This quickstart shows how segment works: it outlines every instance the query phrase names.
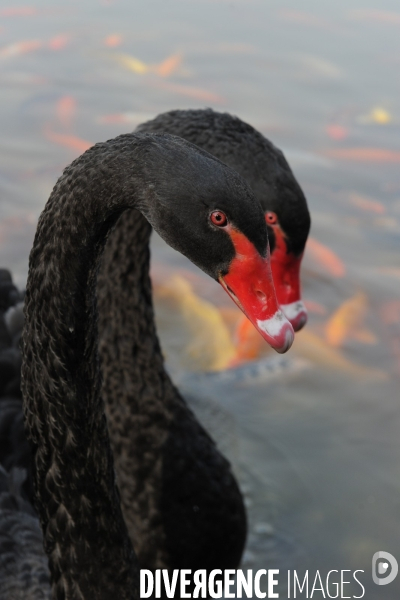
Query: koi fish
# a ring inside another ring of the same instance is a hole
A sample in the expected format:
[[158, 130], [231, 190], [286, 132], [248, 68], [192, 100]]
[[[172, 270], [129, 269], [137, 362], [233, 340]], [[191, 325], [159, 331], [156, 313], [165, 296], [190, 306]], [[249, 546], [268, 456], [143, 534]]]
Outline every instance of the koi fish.
[[359, 194], [355, 193], [349, 193], [349, 199], [351, 204], [366, 211], [372, 212], [376, 214], [384, 214], [386, 211], [386, 207], [381, 203], [375, 200]]
[[[178, 349], [183, 366], [191, 370], [203, 370], [216, 371], [227, 368], [236, 355], [236, 349], [231, 339], [229, 331], [218, 309], [212, 304], [196, 295], [190, 283], [180, 275], [173, 275], [167, 283], [154, 287], [154, 293], [156, 308], [156, 313], [161, 332], [173, 323], [173, 341], [175, 352]], [[164, 345], [167, 349], [166, 355], [168, 360], [168, 335]], [[180, 342], [177, 337], [177, 331], [183, 331]], [[163, 320], [162, 314], [168, 308], [168, 313]], [[178, 342], [180, 347], [176, 348]]]
[[348, 128], [338, 124], [331, 124], [326, 127], [326, 131], [329, 137], [335, 140], [342, 140], [348, 137], [349, 133], [349, 132]]
[[348, 338], [353, 338], [360, 342], [368, 344], [373, 344], [377, 342], [376, 338], [373, 333], [363, 327], [363, 323], [366, 317], [368, 310], [368, 301], [367, 296], [361, 292], [351, 298], [345, 301], [335, 312], [328, 321], [325, 327], [325, 337], [329, 344], [334, 347], [341, 347]]
[[236, 355], [232, 361], [231, 366], [237, 365], [243, 362], [256, 359], [259, 355], [265, 346], [265, 342], [249, 320], [243, 315], [241, 315], [237, 326], [235, 335]]
[[305, 300], [304, 302], [308, 312], [323, 316], [327, 314], [327, 308], [321, 304], [315, 301], [311, 300]]
[[17, 42], [0, 49], [0, 59], [5, 59], [32, 52], [43, 46], [42, 45], [42, 42], [38, 40], [33, 40], [29, 41]]
[[351, 147], [349, 148], [339, 148], [327, 150], [324, 154], [330, 158], [339, 160], [365, 162], [372, 163], [400, 163], [400, 151], [394, 151], [382, 148], [364, 147]]
[[149, 65], [142, 61], [130, 55], [124, 54], [118, 54], [113, 57], [123, 66], [129, 70], [141, 75], [149, 73], [153, 73], [163, 77], [168, 77], [178, 69], [182, 61], [182, 56], [179, 54], [172, 55], [160, 63], [155, 65]]
[[11, 7], [5, 8], [0, 10], [0, 16], [4, 17], [25, 16], [30, 16], [34, 15], [38, 13], [38, 10], [34, 7], [24, 6], [26, 7]]
[[384, 371], [374, 368], [360, 365], [349, 360], [337, 349], [332, 347], [322, 338], [308, 328], [299, 332], [296, 336], [292, 349], [292, 354], [299, 355], [315, 365], [346, 375], [367, 381], [382, 381], [388, 379], [388, 374]]
[[116, 47], [122, 44], [122, 40], [123, 40], [122, 36], [118, 34], [111, 34], [106, 37], [104, 41], [104, 44], [109, 47]]
[[52, 50], [59, 50], [64, 48], [68, 43], [70, 38], [66, 35], [59, 35], [50, 39], [48, 43], [48, 47]]
[[62, 97], [57, 101], [56, 106], [56, 113], [58, 118], [62, 124], [66, 128], [70, 128], [72, 121], [75, 116], [77, 103], [74, 97], [67, 95]]
[[160, 64], [153, 67], [153, 71], [158, 75], [162, 77], [166, 77], [170, 75], [175, 72], [182, 62], [182, 58], [181, 54], [175, 54], [162, 61]]
[[346, 271], [345, 266], [341, 259], [329, 248], [312, 237], [309, 237], [306, 246], [306, 255], [315, 263], [331, 275], [335, 277], [343, 277]]
[[60, 134], [55, 132], [51, 130], [49, 126], [46, 126], [44, 130], [44, 136], [50, 141], [69, 148], [77, 152], [80, 154], [84, 152], [94, 144], [90, 142], [73, 135]]

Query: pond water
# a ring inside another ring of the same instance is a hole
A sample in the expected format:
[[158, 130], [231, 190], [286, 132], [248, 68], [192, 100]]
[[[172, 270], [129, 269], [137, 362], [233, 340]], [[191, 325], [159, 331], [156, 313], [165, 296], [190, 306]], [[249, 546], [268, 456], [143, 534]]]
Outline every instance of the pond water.
[[[364, 570], [359, 575], [369, 600], [394, 600], [400, 597], [400, 577], [386, 587], [373, 584], [370, 564], [374, 553], [383, 549], [400, 559], [400, 168], [400, 6], [393, 0], [280, 1], [274, 0], [203, 0], [71, 1], [67, 3], [39, 1], [29, 6], [0, 1], [0, 265], [11, 269], [18, 286], [25, 286], [28, 256], [37, 219], [62, 168], [93, 143], [133, 130], [139, 123], [169, 109], [207, 107], [234, 113], [255, 126], [284, 151], [308, 199], [312, 217], [311, 240], [303, 262], [302, 283], [311, 318], [283, 362], [273, 362], [272, 354], [254, 342], [255, 365], [242, 365], [236, 375], [206, 371], [225, 368], [224, 357], [236, 343], [233, 334], [240, 316], [219, 287], [155, 236], [152, 242], [153, 274], [159, 330], [168, 364], [188, 394], [196, 395], [194, 406], [231, 459], [247, 498], [250, 526], [249, 544], [243, 562], [244, 568], [267, 568], [309, 570], [311, 580], [319, 569], [323, 580], [329, 570]], [[360, 596], [362, 590], [348, 571], [344, 596]], [[220, 325], [210, 328], [210, 311], [218, 315]], [[286, 597], [285, 577], [280, 578], [281, 597]], [[191, 317], [196, 311], [198, 330]]]

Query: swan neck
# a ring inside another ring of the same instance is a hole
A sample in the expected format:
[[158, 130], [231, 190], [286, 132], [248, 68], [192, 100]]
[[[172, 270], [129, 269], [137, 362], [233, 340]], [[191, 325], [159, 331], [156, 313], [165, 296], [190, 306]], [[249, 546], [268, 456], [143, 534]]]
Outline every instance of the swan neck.
[[22, 385], [26, 428], [33, 451], [36, 502], [49, 561], [54, 599], [138, 598], [138, 569], [120, 507], [118, 491], [115, 482], [112, 455], [104, 412], [97, 346], [97, 319], [96, 280], [105, 240], [116, 220], [125, 209], [143, 205], [145, 185], [140, 169], [142, 148], [133, 136], [121, 136], [115, 140], [95, 146], [70, 165], [58, 181], [40, 218], [31, 255], [25, 305], [25, 329], [23, 339]]

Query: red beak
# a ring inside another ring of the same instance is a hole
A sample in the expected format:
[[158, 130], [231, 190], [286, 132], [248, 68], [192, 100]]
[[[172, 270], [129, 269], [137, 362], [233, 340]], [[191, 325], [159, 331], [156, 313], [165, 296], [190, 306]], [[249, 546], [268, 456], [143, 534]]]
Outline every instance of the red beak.
[[269, 249], [267, 255], [264, 259], [244, 234], [228, 226], [226, 229], [232, 240], [236, 251], [236, 257], [232, 260], [228, 273], [219, 279], [221, 284], [234, 301], [249, 319], [267, 342], [279, 353], [285, 353], [291, 346], [294, 339], [294, 332], [291, 325], [279, 307], [276, 296], [270, 265]]
[[274, 231], [276, 244], [273, 252], [271, 256], [271, 268], [276, 291], [277, 298], [282, 310], [292, 325], [295, 331], [299, 331], [306, 324], [308, 316], [306, 307], [301, 299], [300, 282], [300, 267], [303, 254], [296, 256], [292, 253], [287, 253], [287, 247], [284, 235], [279, 225], [272, 226]]

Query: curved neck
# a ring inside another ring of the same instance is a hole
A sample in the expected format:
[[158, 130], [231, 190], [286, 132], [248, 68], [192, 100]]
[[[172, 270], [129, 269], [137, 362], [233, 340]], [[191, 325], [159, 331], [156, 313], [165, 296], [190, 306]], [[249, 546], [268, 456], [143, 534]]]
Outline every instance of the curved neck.
[[103, 379], [102, 392], [106, 407], [108, 425], [123, 513], [130, 537], [143, 567], [156, 566], [163, 569], [170, 563], [165, 542], [164, 521], [158, 517], [161, 499], [162, 469], [164, 447], [170, 432], [177, 405], [182, 405], [183, 400], [166, 372], [155, 326], [151, 284], [149, 273], [150, 256], [149, 243], [151, 226], [137, 209], [122, 214], [107, 241], [98, 278], [99, 336], [99, 350]]
[[106, 235], [122, 211], [141, 204], [145, 186], [138, 165], [143, 146], [131, 134], [94, 147], [69, 166], [57, 183], [40, 218], [31, 255], [25, 305], [24, 355], [22, 368], [24, 405], [27, 432], [33, 448], [35, 489], [46, 551], [49, 557], [54, 598], [72, 599], [138, 598], [138, 569], [120, 508], [118, 492], [115, 484], [112, 457], [101, 395], [97, 343], [96, 277]]

